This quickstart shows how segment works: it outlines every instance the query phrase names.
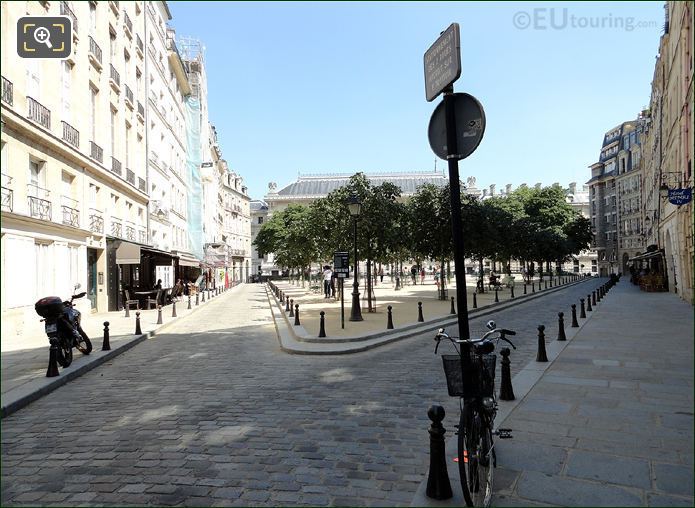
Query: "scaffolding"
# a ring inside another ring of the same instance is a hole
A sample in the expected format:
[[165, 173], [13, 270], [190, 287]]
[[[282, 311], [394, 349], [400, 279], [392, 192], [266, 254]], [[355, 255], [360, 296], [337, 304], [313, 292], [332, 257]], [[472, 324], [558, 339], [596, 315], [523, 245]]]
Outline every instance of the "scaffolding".
[[180, 51], [180, 55], [185, 69], [188, 75], [191, 88], [191, 95], [200, 99], [200, 90], [201, 74], [203, 70], [204, 62], [204, 47], [199, 39], [188, 37], [178, 37], [178, 44]]

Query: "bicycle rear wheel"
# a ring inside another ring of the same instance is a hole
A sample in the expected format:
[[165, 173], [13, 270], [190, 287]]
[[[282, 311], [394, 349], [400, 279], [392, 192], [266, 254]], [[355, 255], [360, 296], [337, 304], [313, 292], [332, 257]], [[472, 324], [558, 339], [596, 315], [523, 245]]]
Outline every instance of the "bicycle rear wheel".
[[461, 414], [458, 432], [458, 449], [459, 475], [464, 498], [468, 506], [485, 507], [490, 506], [492, 491], [494, 462], [492, 444], [492, 433], [486, 419], [476, 409], [464, 407]]

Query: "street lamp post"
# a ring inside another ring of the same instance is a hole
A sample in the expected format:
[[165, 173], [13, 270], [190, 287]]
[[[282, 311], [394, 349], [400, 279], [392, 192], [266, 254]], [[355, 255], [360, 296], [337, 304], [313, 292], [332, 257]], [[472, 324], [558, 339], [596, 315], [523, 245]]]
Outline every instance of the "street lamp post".
[[356, 195], [353, 195], [349, 200], [348, 205], [349, 211], [354, 220], [354, 256], [355, 260], [351, 312], [349, 321], [364, 321], [361, 312], [359, 296], [360, 294], [358, 288], [359, 284], [358, 275], [357, 235], [357, 223], [361, 210], [361, 203]]

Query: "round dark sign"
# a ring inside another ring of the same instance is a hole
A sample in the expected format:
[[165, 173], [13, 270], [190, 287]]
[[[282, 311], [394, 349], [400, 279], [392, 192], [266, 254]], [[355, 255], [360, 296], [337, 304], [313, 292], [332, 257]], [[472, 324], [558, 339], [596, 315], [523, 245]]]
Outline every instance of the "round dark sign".
[[[456, 123], [457, 153], [453, 156], [459, 160], [467, 157], [476, 150], [482, 139], [486, 125], [484, 111], [479, 101], [474, 97], [465, 93], [454, 93], [454, 103]], [[444, 100], [442, 100], [435, 109], [429, 122], [428, 135], [430, 145], [435, 154], [442, 159], [447, 160], [448, 155], [446, 136], [446, 126]]]

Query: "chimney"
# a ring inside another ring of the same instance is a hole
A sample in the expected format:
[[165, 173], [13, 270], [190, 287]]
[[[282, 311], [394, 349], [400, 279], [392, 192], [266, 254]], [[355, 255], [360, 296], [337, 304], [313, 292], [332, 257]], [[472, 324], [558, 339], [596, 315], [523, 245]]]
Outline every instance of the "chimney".
[[569, 192], [574, 195], [575, 194], [576, 194], [577, 183], [575, 182], [571, 182], [569, 185]]
[[488, 193], [487, 189], [482, 189], [482, 196], [484, 199], [487, 195], [487, 191]]
[[505, 188], [505, 192], [507, 195], [511, 194], [512, 190], [512, 184], [506, 184]]
[[491, 184], [489, 187], [490, 196], [494, 196], [495, 194], [495, 184]]
[[534, 186], [535, 189], [540, 190], [541, 188], [541, 183], [536, 183]]

